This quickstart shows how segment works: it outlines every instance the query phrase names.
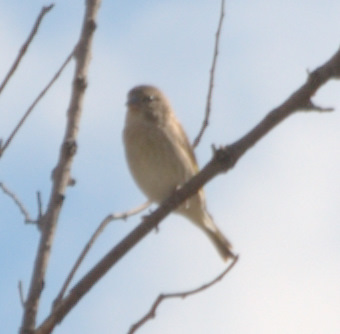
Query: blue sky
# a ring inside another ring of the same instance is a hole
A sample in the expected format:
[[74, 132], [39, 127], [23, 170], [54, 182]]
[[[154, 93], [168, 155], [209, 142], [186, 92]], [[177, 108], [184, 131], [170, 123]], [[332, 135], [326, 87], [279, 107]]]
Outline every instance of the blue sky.
[[[337, 334], [340, 330], [340, 215], [339, 211], [340, 185], [340, 153], [339, 134], [340, 82], [329, 83], [315, 95], [314, 103], [337, 109], [332, 113], [301, 112], [292, 116], [267, 136], [242, 158], [232, 171], [215, 179], [205, 187], [209, 210], [240, 256], [239, 263], [223, 281], [209, 290], [188, 299], [167, 301], [159, 308], [156, 319], [146, 324], [139, 333], [291, 334]], [[38, 319], [44, 319], [69, 270], [93, 231], [108, 213], [125, 211], [142, 203], [145, 199], [134, 183], [127, 168], [122, 147], [121, 132], [124, 124], [126, 92], [136, 84], [150, 83], [158, 86], [166, 93], [191, 139], [195, 137], [203, 118], [214, 39], [220, 8], [220, 1], [103, 1], [99, 14], [84, 110], [72, 174], [77, 180], [76, 186], [68, 189], [56, 234]], [[306, 73], [325, 62], [339, 47], [339, 0], [249, 1], [227, 1], [215, 86], [210, 125], [196, 153], [201, 166], [211, 158], [211, 144], [222, 145], [233, 142], [254, 126], [270, 110], [278, 105], [305, 81]], [[205, 236], [184, 218], [172, 214], [161, 224], [159, 233], [151, 233], [97, 284], [56, 329], [54, 333], [126, 333], [129, 327], [145, 313], [159, 293], [180, 291], [197, 287], [218, 275], [225, 266]], [[71, 64], [30, 117], [0, 161], [0, 179], [22, 199], [33, 217], [37, 211], [35, 192], [40, 190], [46, 206], [51, 185], [50, 174], [56, 163], [65, 124], [74, 64]], [[84, 1], [56, 1], [56, 6], [45, 18], [24, 60], [0, 98], [0, 137], [6, 138], [21, 116], [67, 56], [78, 38], [84, 10]], [[1, 277], [0, 321], [9, 333], [17, 332], [22, 312], [16, 283], [21, 279], [27, 291], [39, 235], [35, 227], [24, 225], [22, 217], [11, 201], [0, 193], [0, 261], [3, 269]], [[0, 21], [0, 42], [2, 46], [0, 72], [4, 77], [45, 1], [25, 2], [14, 0], [1, 2]], [[124, 222], [113, 222], [97, 242], [77, 274], [76, 280], [141, 220], [139, 215]]]

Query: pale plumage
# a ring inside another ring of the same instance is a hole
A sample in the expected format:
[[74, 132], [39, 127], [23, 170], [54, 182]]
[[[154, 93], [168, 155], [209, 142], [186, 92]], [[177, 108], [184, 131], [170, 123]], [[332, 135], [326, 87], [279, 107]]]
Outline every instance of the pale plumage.
[[[165, 199], [179, 186], [183, 184], [199, 172], [193, 150], [181, 125], [175, 115], [168, 100], [158, 88], [144, 85], [133, 88], [128, 94], [126, 122], [123, 136], [128, 164], [135, 181], [149, 200], [159, 203]], [[187, 217], [205, 232], [213, 242], [224, 259], [234, 257], [231, 249], [231, 245], [215, 225], [206, 208], [203, 189], [199, 193], [189, 199], [178, 208], [177, 212]]]

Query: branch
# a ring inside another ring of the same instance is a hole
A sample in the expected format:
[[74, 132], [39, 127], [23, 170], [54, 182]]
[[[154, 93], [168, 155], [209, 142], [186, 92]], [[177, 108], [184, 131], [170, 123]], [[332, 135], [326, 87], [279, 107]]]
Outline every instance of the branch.
[[14, 202], [18, 207], [20, 211], [23, 215], [25, 219], [25, 223], [36, 224], [39, 226], [42, 215], [42, 204], [41, 199], [40, 192], [37, 192], [38, 210], [38, 216], [36, 220], [32, 220], [29, 215], [28, 211], [23, 204], [12, 191], [10, 191], [1, 181], [0, 183], [0, 187], [6, 195], [8, 195]]
[[37, 221], [40, 222], [41, 220], [41, 218], [43, 214], [42, 201], [40, 192], [38, 190], [37, 194], [37, 198], [38, 210], [38, 217]]
[[0, 157], [2, 156], [5, 150], [11, 142], [16, 134], [23, 124], [34, 108], [50, 88], [58, 78], [66, 66], [70, 61], [74, 55], [74, 51], [72, 51], [63, 63], [60, 68], [53, 77], [43, 90], [41, 92], [24, 114], [22, 118], [12, 132], [9, 137], [4, 144], [5, 145], [0, 145]]
[[18, 283], [18, 286], [20, 301], [23, 308], [25, 307], [25, 301], [23, 289], [23, 285], [21, 279]]
[[210, 76], [208, 92], [206, 106], [205, 117], [202, 124], [201, 128], [198, 134], [193, 143], [193, 148], [197, 147], [209, 123], [209, 119], [211, 110], [211, 103], [214, 84], [214, 78], [219, 50], [219, 44], [221, 32], [223, 21], [225, 15], [224, 8], [225, 4], [225, 0], [221, 0], [221, 6], [220, 17], [217, 30], [215, 37], [215, 44], [213, 57], [212, 66], [210, 72]]
[[79, 301], [96, 283], [115, 264], [125, 255], [142, 239], [160, 223], [169, 213], [175, 209], [188, 198], [197, 193], [202, 186], [219, 174], [226, 172], [234, 166], [241, 156], [277, 125], [291, 114], [309, 105], [311, 98], [321, 86], [331, 79], [340, 78], [340, 49], [336, 54], [328, 61], [309, 75], [307, 82], [294, 93], [280, 106], [272, 111], [257, 125], [252, 130], [239, 140], [229, 146], [223, 147], [215, 151], [213, 157], [202, 170], [184, 185], [178, 189], [152, 213], [144, 218], [143, 222], [138, 226], [117, 245], [110, 250], [85, 276], [81, 279], [43, 322], [37, 330], [35, 334], [41, 334], [50, 333], [57, 323], [60, 322]]
[[0, 94], [8, 82], [11, 77], [14, 73], [20, 62], [27, 50], [34, 37], [36, 34], [44, 16], [54, 7], [54, 4], [51, 4], [51, 5], [43, 7], [33, 27], [31, 32], [26, 41], [22, 46], [20, 50], [18, 55], [9, 71], [4, 80], [1, 84], [0, 87]]
[[12, 191], [10, 191], [1, 181], [0, 183], [0, 187], [6, 195], [7, 195], [12, 199], [19, 209], [20, 211], [23, 215], [26, 223], [32, 222], [32, 220], [27, 210], [24, 206], [23, 204]]
[[107, 225], [111, 222], [115, 220], [121, 219], [125, 220], [129, 217], [138, 214], [146, 208], [152, 203], [147, 202], [135, 208], [125, 212], [116, 214], [111, 214], [106, 217], [100, 224], [88, 242], [79, 256], [68, 276], [63, 285], [61, 290], [53, 303], [54, 307], [56, 307], [63, 297], [71, 281], [80, 265], [88, 252], [93, 245], [96, 240], [103, 231]]
[[222, 280], [225, 276], [234, 266], [238, 260], [238, 256], [236, 256], [231, 263], [224, 271], [211, 281], [205, 284], [198, 288], [192, 290], [181, 292], [176, 293], [160, 294], [152, 305], [148, 313], [139, 320], [139, 321], [132, 325], [128, 333], [129, 334], [133, 334], [149, 320], [153, 319], [156, 315], [156, 311], [158, 307], [165, 299], [176, 298], [185, 298], [203, 291], [209, 288], [217, 283]]
[[310, 103], [310, 104], [306, 106], [305, 110], [308, 111], [312, 110], [313, 111], [326, 112], [330, 112], [334, 111], [334, 108], [330, 107], [323, 107], [316, 105], [315, 105], [313, 101], [308, 102]]
[[87, 76], [88, 68], [91, 57], [91, 47], [94, 33], [96, 26], [95, 20], [99, 8], [100, 0], [87, 0], [81, 35], [75, 52], [76, 66], [74, 75], [73, 86], [70, 103], [67, 114], [67, 122], [66, 129], [57, 164], [54, 175], [52, 189], [46, 212], [41, 219], [41, 225], [42, 231], [41, 236], [27, 298], [20, 331], [21, 334], [31, 334], [35, 332], [36, 324], [36, 319], [41, 293], [44, 285], [44, 281], [47, 267], [59, 216], [65, 195], [67, 185], [69, 181], [73, 158], [76, 152], [76, 143], [85, 92], [87, 84]]

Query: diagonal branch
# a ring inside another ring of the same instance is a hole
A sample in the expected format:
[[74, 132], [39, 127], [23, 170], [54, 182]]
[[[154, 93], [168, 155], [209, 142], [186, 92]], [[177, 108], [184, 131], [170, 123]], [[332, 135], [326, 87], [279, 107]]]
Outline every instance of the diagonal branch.
[[85, 13], [79, 41], [75, 51], [76, 66], [74, 75], [73, 86], [70, 103], [67, 113], [67, 123], [64, 138], [60, 150], [59, 158], [54, 173], [52, 189], [46, 212], [41, 219], [41, 225], [42, 231], [31, 280], [20, 330], [20, 334], [30, 334], [35, 333], [37, 312], [39, 307], [40, 298], [44, 284], [47, 267], [59, 216], [70, 177], [70, 173], [74, 156], [76, 152], [76, 143], [86, 87], [87, 87], [87, 74], [89, 65], [91, 58], [91, 47], [96, 26], [96, 17], [100, 4], [100, 0], [87, 0]]
[[27, 50], [29, 46], [37, 32], [41, 22], [43, 18], [54, 6], [54, 4], [51, 4], [51, 5], [43, 7], [33, 27], [31, 32], [26, 41], [22, 46], [17, 57], [14, 62], [8, 73], [3, 81], [0, 86], [0, 94], [17, 68], [20, 62]]
[[151, 204], [149, 201], [135, 208], [125, 212], [116, 214], [111, 214], [106, 217], [99, 225], [85, 246], [74, 265], [70, 272], [53, 304], [55, 308], [63, 297], [69, 285], [80, 265], [98, 237], [109, 223], [115, 220], [123, 219], [124, 220], [131, 216], [135, 215], [139, 213], [149, 206]]
[[59, 77], [62, 72], [72, 58], [74, 54], [74, 51], [72, 51], [65, 60], [59, 69], [55, 74], [48, 84], [46, 86], [40, 93], [27, 110], [19, 122], [3, 145], [0, 145], [0, 157], [1, 157], [6, 149], [13, 139], [16, 134], [23, 124], [34, 108], [50, 88]]
[[14, 202], [16, 204], [20, 211], [23, 215], [26, 223], [31, 222], [33, 222], [32, 221], [29, 214], [27, 210], [23, 204], [18, 198], [15, 193], [14, 193], [10, 190], [1, 182], [0, 183], [0, 187], [4, 193], [10, 197]]
[[232, 144], [221, 148], [215, 151], [213, 157], [202, 170], [184, 185], [178, 189], [152, 213], [144, 218], [144, 221], [138, 226], [117, 245], [110, 250], [85, 276], [81, 279], [43, 322], [37, 330], [35, 334], [43, 334], [50, 333], [57, 323], [61, 321], [80, 300], [99, 280], [105, 273], [125, 255], [142, 239], [158, 225], [169, 213], [175, 209], [188, 198], [198, 192], [201, 187], [219, 174], [224, 173], [231, 169], [244, 154], [277, 125], [286, 118], [295, 112], [309, 106], [311, 98], [321, 86], [331, 79], [340, 79], [340, 48], [331, 59], [310, 74], [307, 81], [282, 104], [273, 110], [257, 125], [249, 132], [239, 140]]
[[209, 282], [195, 289], [187, 291], [174, 293], [160, 294], [156, 299], [152, 305], [148, 313], [143, 316], [139, 321], [132, 325], [128, 333], [129, 334], [133, 334], [149, 320], [153, 319], [156, 315], [156, 311], [159, 306], [164, 300], [172, 298], [181, 298], [183, 299], [187, 297], [201, 292], [209, 288], [222, 280], [230, 271], [234, 266], [238, 260], [238, 255], [233, 260], [231, 264], [219, 275]]
[[208, 126], [211, 109], [211, 104], [212, 96], [214, 85], [214, 79], [216, 68], [217, 61], [219, 50], [219, 44], [223, 21], [225, 14], [224, 10], [225, 4], [225, 0], [221, 0], [221, 4], [220, 17], [215, 37], [215, 44], [213, 57], [212, 66], [210, 71], [210, 75], [208, 92], [206, 105], [205, 116], [200, 130], [198, 134], [193, 143], [193, 148], [197, 147], [205, 131]]

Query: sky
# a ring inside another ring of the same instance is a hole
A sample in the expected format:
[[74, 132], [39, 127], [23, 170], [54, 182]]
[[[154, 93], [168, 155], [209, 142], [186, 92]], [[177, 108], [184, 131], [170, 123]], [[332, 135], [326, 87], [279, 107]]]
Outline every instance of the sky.
[[[189, 298], [165, 301], [157, 311], [157, 317], [143, 326], [138, 333], [291, 334], [340, 333], [340, 172], [340, 93], [340, 81], [331, 81], [319, 90], [312, 100], [318, 105], [335, 109], [333, 113], [301, 112], [292, 115], [264, 138], [244, 156], [230, 172], [217, 177], [205, 187], [208, 207], [216, 223], [232, 243], [240, 260], [223, 280], [208, 290]], [[77, 184], [68, 190], [57, 228], [38, 317], [38, 324], [49, 314], [52, 302], [80, 252], [102, 219], [110, 213], [128, 210], [144, 202], [144, 197], [131, 178], [125, 160], [121, 136], [124, 124], [126, 92], [133, 86], [144, 83], [156, 85], [166, 93], [190, 138], [194, 139], [203, 120], [215, 34], [219, 17], [220, 2], [208, 0], [184, 1], [175, 0], [123, 1], [102, 1], [98, 17], [98, 26], [94, 38], [88, 85], [78, 139], [78, 150], [71, 170]], [[305, 82], [308, 73], [328, 60], [339, 47], [339, 24], [340, 2], [335, 0], [280, 0], [227, 1], [216, 75], [210, 124], [196, 152], [201, 167], [212, 157], [211, 145], [227, 145], [240, 138]], [[131, 325], [146, 313], [158, 294], [188, 290], [198, 287], [216, 277], [226, 266], [202, 232], [179, 215], [171, 214], [160, 226], [158, 233], [152, 232], [117, 264], [79, 303], [53, 333], [126, 333]], [[0, 161], [0, 180], [22, 200], [33, 218], [37, 215], [36, 191], [41, 191], [44, 208], [48, 201], [51, 184], [50, 176], [58, 157], [59, 147], [63, 137], [74, 66], [71, 62], [57, 82], [35, 109]], [[7, 137], [24, 112], [58, 69], [78, 40], [84, 11], [84, 1], [64, 1], [60, 0], [45, 18], [22, 63], [0, 97], [0, 139]], [[0, 277], [0, 322], [9, 334], [17, 332], [21, 322], [22, 310], [17, 286], [20, 279], [27, 294], [39, 235], [36, 226], [25, 225], [18, 209], [9, 198], [0, 193], [0, 263], [3, 271]], [[0, 81], [4, 77], [28, 34], [45, 1], [2, 1], [0, 5]], [[112, 222], [98, 240], [80, 268], [73, 283], [141, 221], [140, 214], [127, 220]]]

